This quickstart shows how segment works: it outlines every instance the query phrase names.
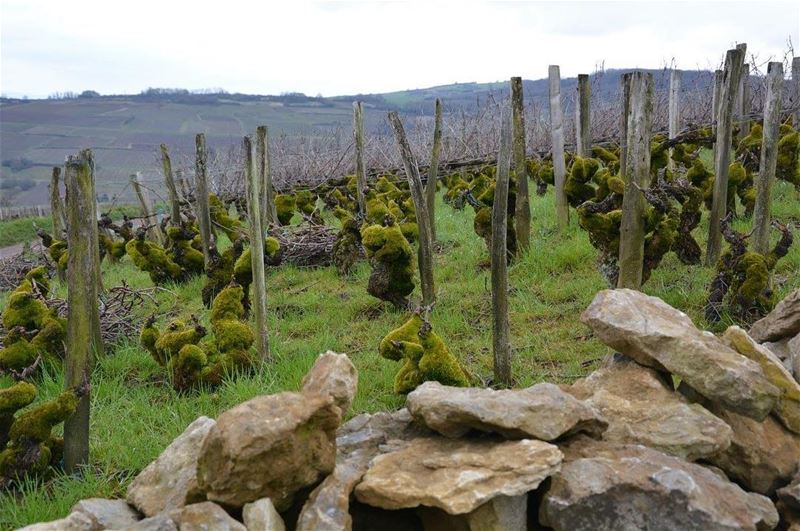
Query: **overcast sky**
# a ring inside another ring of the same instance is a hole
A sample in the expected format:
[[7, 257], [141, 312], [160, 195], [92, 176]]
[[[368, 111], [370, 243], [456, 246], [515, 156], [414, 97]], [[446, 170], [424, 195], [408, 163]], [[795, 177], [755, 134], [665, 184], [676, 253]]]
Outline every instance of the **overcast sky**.
[[781, 2], [503, 2], [319, 2], [243, 0], [133, 0], [0, 0], [0, 92], [6, 95], [40, 97], [54, 92], [96, 90], [102, 93], [135, 93], [147, 87], [222, 88], [231, 92], [270, 94], [293, 91], [326, 95], [381, 92], [461, 82], [505, 80], [514, 75], [535, 80], [546, 76], [548, 64], [560, 64], [563, 77], [593, 71], [601, 62], [607, 67], [660, 67], [674, 59], [679, 68], [713, 68], [722, 60], [725, 50], [742, 41], [762, 61], [784, 57], [790, 41], [800, 48], [800, 1]]

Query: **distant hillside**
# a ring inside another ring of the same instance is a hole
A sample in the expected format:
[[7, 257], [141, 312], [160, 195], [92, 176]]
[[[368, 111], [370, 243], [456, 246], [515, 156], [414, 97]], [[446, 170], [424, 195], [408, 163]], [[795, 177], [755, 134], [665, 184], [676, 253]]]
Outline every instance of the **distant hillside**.
[[[324, 98], [295, 93], [273, 96], [219, 93], [198, 94], [183, 90], [150, 89], [138, 95], [100, 96], [90, 90], [75, 98], [39, 100], [0, 99], [0, 204], [25, 205], [45, 204], [51, 166], [62, 164], [66, 156], [86, 147], [94, 148], [98, 173], [98, 193], [112, 195], [123, 191], [129, 199], [131, 191], [125, 190], [130, 174], [138, 170], [155, 182], [159, 180], [155, 152], [160, 143], [166, 143], [176, 153], [193, 156], [195, 133], [204, 132], [210, 147], [226, 147], [241, 141], [241, 137], [262, 124], [269, 124], [271, 136], [341, 131], [343, 140], [348, 142], [352, 125], [352, 101], [358, 99], [366, 102], [365, 123], [368, 130], [383, 124], [387, 111], [395, 110], [408, 115], [432, 115], [434, 98], [442, 98], [447, 112], [473, 111], [491, 98], [499, 101], [508, 94], [508, 83], [504, 81], [491, 83], [462, 83], [380, 94], [361, 94]], [[592, 76], [593, 95], [599, 98], [616, 97], [620, 74], [631, 70], [609, 70]], [[525, 102], [546, 105], [548, 97], [548, 80], [524, 80]], [[709, 72], [685, 71], [683, 78], [684, 88], [709, 83]], [[561, 93], [568, 108], [577, 84], [576, 78], [564, 78]], [[653, 70], [657, 90], [665, 90], [668, 77], [664, 70]]]

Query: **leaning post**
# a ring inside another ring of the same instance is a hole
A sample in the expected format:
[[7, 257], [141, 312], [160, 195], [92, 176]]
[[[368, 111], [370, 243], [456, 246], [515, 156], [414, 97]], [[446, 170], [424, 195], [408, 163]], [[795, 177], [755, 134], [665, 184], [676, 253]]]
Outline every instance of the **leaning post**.
[[644, 223], [645, 199], [640, 190], [648, 187], [650, 179], [650, 142], [652, 122], [653, 97], [653, 77], [651, 73], [633, 72], [629, 78], [629, 106], [627, 118], [626, 143], [626, 169], [623, 177], [625, 184], [620, 225], [619, 264], [618, 288], [640, 289], [642, 282], [644, 251]]
[[263, 360], [269, 360], [270, 356], [267, 323], [267, 301], [264, 256], [264, 235], [262, 231], [260, 192], [261, 188], [258, 176], [254, 166], [253, 146], [250, 136], [244, 136], [243, 143], [245, 155], [245, 178], [247, 190], [247, 207], [249, 219], [249, 228], [253, 293], [256, 346], [259, 357]]
[[423, 306], [431, 306], [435, 301], [435, 291], [434, 286], [432, 241], [428, 215], [426, 209], [426, 203], [417, 163], [409, 144], [401, 121], [397, 113], [393, 111], [388, 114], [389, 121], [393, 129], [403, 163], [416, 213], [416, 219], [419, 231], [418, 261], [420, 273]]
[[769, 250], [769, 228], [771, 221], [770, 209], [772, 196], [771, 191], [775, 179], [783, 85], [783, 64], [779, 62], [770, 62], [767, 71], [767, 89], [764, 106], [764, 123], [761, 152], [758, 175], [756, 183], [756, 199], [753, 216], [754, 228], [754, 250], [765, 255]]
[[277, 211], [274, 199], [274, 192], [270, 167], [268, 133], [267, 125], [257, 126], [256, 135], [257, 146], [256, 149], [256, 165], [258, 174], [262, 184], [261, 199], [262, 204], [261, 212], [262, 216], [263, 232], [266, 236], [268, 226], [277, 222]]
[[517, 183], [517, 191], [515, 209], [515, 221], [519, 254], [526, 253], [530, 246], [530, 202], [528, 184], [527, 166], [525, 160], [526, 148], [522, 77], [511, 77], [511, 85], [512, 128], [513, 144], [513, 162]]
[[426, 203], [432, 243], [435, 243], [436, 239], [435, 212], [436, 192], [436, 187], [438, 179], [438, 171], [441, 148], [442, 136], [441, 126], [442, 120], [442, 104], [438, 97], [435, 101], [434, 126], [434, 131], [430, 165], [428, 172], [427, 182], [425, 187]]
[[726, 57], [721, 88], [718, 101], [718, 115], [715, 146], [715, 175], [712, 204], [709, 220], [709, 232], [707, 244], [706, 265], [714, 266], [720, 258], [722, 238], [720, 226], [720, 222], [726, 215], [727, 205], [728, 179], [733, 127], [733, 114], [744, 58], [744, 50], [740, 48], [728, 50]]
[[171, 211], [170, 223], [173, 225], [180, 225], [180, 204], [173, 174], [170, 156], [166, 144], [160, 144], [162, 168], [169, 199]]
[[491, 266], [493, 352], [494, 382], [508, 388], [513, 385], [508, 304], [507, 238], [507, 206], [509, 190], [509, 178], [512, 154], [512, 121], [507, 108], [503, 107], [501, 111], [501, 122], [500, 145], [497, 166], [497, 176], [492, 213]]
[[196, 190], [195, 196], [197, 216], [202, 243], [202, 251], [204, 256], [205, 270], [209, 270], [211, 258], [210, 250], [213, 244], [212, 228], [210, 214], [207, 168], [207, 157], [205, 135], [199, 132], [196, 136], [195, 182]]
[[67, 302], [68, 306], [65, 367], [65, 389], [72, 390], [81, 387], [87, 391], [79, 398], [76, 412], [64, 422], [64, 465], [67, 473], [73, 473], [81, 466], [88, 464], [89, 456], [89, 438], [90, 396], [88, 386], [94, 359], [102, 353], [98, 304], [98, 280], [100, 273], [98, 234], [96, 215], [94, 172], [94, 159], [90, 150], [83, 150], [76, 156], [70, 156], [66, 162], [65, 178], [66, 192], [66, 207], [68, 219], [68, 285]]

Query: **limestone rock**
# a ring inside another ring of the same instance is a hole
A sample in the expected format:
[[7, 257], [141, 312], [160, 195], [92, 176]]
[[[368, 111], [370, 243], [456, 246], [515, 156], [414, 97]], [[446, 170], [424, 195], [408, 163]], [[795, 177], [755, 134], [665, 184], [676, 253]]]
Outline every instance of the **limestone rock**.
[[178, 531], [178, 527], [168, 514], [159, 514], [159, 515], [143, 519], [132, 525], [116, 529], [113, 531]]
[[331, 350], [319, 355], [316, 362], [303, 379], [302, 388], [302, 393], [315, 393], [327, 396], [332, 396], [336, 405], [341, 409], [343, 416], [347, 413], [357, 392], [357, 381], [358, 377], [356, 369], [346, 354], [337, 354]]
[[139, 514], [129, 506], [125, 500], [117, 499], [90, 498], [82, 500], [75, 504], [70, 511], [73, 513], [81, 513], [88, 517], [93, 523], [95, 529], [114, 529], [126, 527], [136, 524], [140, 518]]
[[465, 517], [470, 531], [527, 531], [527, 508], [528, 498], [527, 494], [517, 496], [510, 497], [504, 496], [499, 496], [482, 505]]
[[233, 507], [240, 507], [247, 503], [266, 497], [271, 499], [279, 511], [285, 510], [291, 505], [294, 494], [300, 489], [314, 485], [333, 470], [335, 462], [335, 431], [341, 420], [340, 411], [330, 396], [285, 392], [277, 394], [256, 397], [222, 413], [204, 441], [198, 461], [197, 475], [199, 484], [209, 499]]
[[33, 524], [19, 529], [16, 531], [95, 531], [99, 529], [94, 523], [89, 516], [83, 513], [72, 513], [65, 518], [53, 521]]
[[[800, 439], [783, 428], [780, 422], [771, 416], [760, 422], [724, 409], [705, 401], [701, 403], [732, 428], [731, 444], [727, 449], [708, 458], [709, 462], [723, 470], [727, 476], [745, 486], [748, 490], [771, 496], [778, 487], [785, 485], [797, 471], [800, 460]], [[683, 383], [679, 387], [680, 392], [693, 400], [703, 401], [701, 397]]]
[[767, 341], [777, 341], [783, 338], [792, 337], [800, 333], [800, 289], [795, 290], [777, 304], [773, 310], [763, 318], [753, 324], [749, 331], [750, 336], [756, 341], [760, 343]]
[[277, 511], [269, 498], [263, 498], [243, 506], [243, 521], [248, 531], [285, 531], [285, 525], [283, 519]]
[[178, 508], [204, 499], [202, 491], [198, 487], [196, 474], [198, 457], [202, 443], [215, 423], [213, 419], [201, 416], [189, 425], [184, 432], [173, 441], [156, 460], [149, 464], [133, 481], [127, 491], [127, 501], [146, 516], [153, 516], [167, 510]]
[[608, 425], [597, 411], [550, 383], [541, 383], [522, 390], [496, 390], [480, 388], [464, 388], [445, 386], [433, 381], [422, 384], [407, 396], [407, 408], [416, 421], [441, 434], [453, 438], [461, 437], [472, 430], [498, 433], [508, 439], [533, 438], [548, 441], [577, 432], [599, 435]]
[[699, 404], [693, 404], [673, 390], [671, 382], [665, 380], [661, 374], [617, 354], [612, 363], [577, 381], [567, 389], [573, 394], [598, 409], [610, 425], [602, 436], [602, 440], [616, 443], [639, 444], [692, 461], [715, 454], [730, 446], [731, 428]]
[[590, 326], [601, 341], [643, 365], [670, 372], [680, 377], [702, 395], [736, 412], [761, 420], [773, 409], [780, 392], [766, 377], [758, 364], [738, 354], [711, 333], [698, 330], [686, 314], [670, 306], [661, 300], [631, 289], [617, 289], [600, 291], [580, 318]]
[[771, 501], [763, 496], [747, 492], [703, 467], [640, 445], [613, 445], [603, 442], [592, 442], [571, 461], [565, 461], [560, 472], [554, 476], [540, 507], [540, 522], [557, 530], [631, 530], [638, 529], [661, 530], [690, 529], [715, 530], [748, 529], [772, 529], [778, 524], [778, 514]]
[[758, 363], [771, 383], [781, 390], [781, 394], [776, 405], [775, 414], [779, 418], [786, 428], [796, 433], [800, 433], [800, 385], [774, 354], [766, 348], [758, 344], [742, 329], [737, 326], [730, 326], [723, 335], [723, 340], [731, 347], [741, 354]]
[[355, 490], [356, 498], [363, 503], [386, 509], [410, 508], [419, 506], [438, 507], [450, 514], [462, 514], [471, 512], [496, 496], [517, 496], [533, 490], [546, 478], [558, 470], [563, 455], [556, 446], [538, 440], [501, 441], [486, 439], [477, 440], [425, 437], [415, 439], [397, 446], [395, 451], [377, 456]]
[[381, 452], [381, 445], [390, 440], [408, 440], [431, 433], [413, 424], [411, 417], [406, 408], [392, 413], [363, 414], [355, 417], [340, 427], [337, 433], [337, 456], [334, 471], [312, 492], [302, 510], [297, 523], [297, 531], [339, 531], [352, 529], [352, 518], [350, 512], [350, 497], [354, 487], [360, 481], [367, 469], [371, 460]]
[[230, 516], [218, 505], [212, 502], [203, 502], [186, 506], [172, 511], [170, 515], [181, 531], [248, 531], [244, 525]]

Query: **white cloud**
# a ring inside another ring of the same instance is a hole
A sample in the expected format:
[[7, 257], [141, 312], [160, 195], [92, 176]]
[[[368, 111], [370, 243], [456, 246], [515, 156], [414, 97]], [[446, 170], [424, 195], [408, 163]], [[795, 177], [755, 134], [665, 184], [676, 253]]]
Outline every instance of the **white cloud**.
[[761, 60], [783, 56], [788, 38], [798, 43], [800, 5], [796, 2], [415, 2], [265, 2], [237, 0], [154, 1], [120, 2], [104, 0], [2, 0], [0, 11], [0, 91], [40, 96], [57, 91], [97, 90], [103, 93], [136, 92], [149, 86], [199, 88], [222, 87], [232, 92], [267, 93], [294, 91], [326, 95], [388, 91], [466, 81], [495, 81], [518, 75], [531, 79], [544, 78], [548, 64], [561, 64], [563, 77], [591, 71], [603, 60], [606, 67], [661, 67], [674, 57], [679, 67], [690, 68], [715, 66], [734, 43], [743, 41]]

